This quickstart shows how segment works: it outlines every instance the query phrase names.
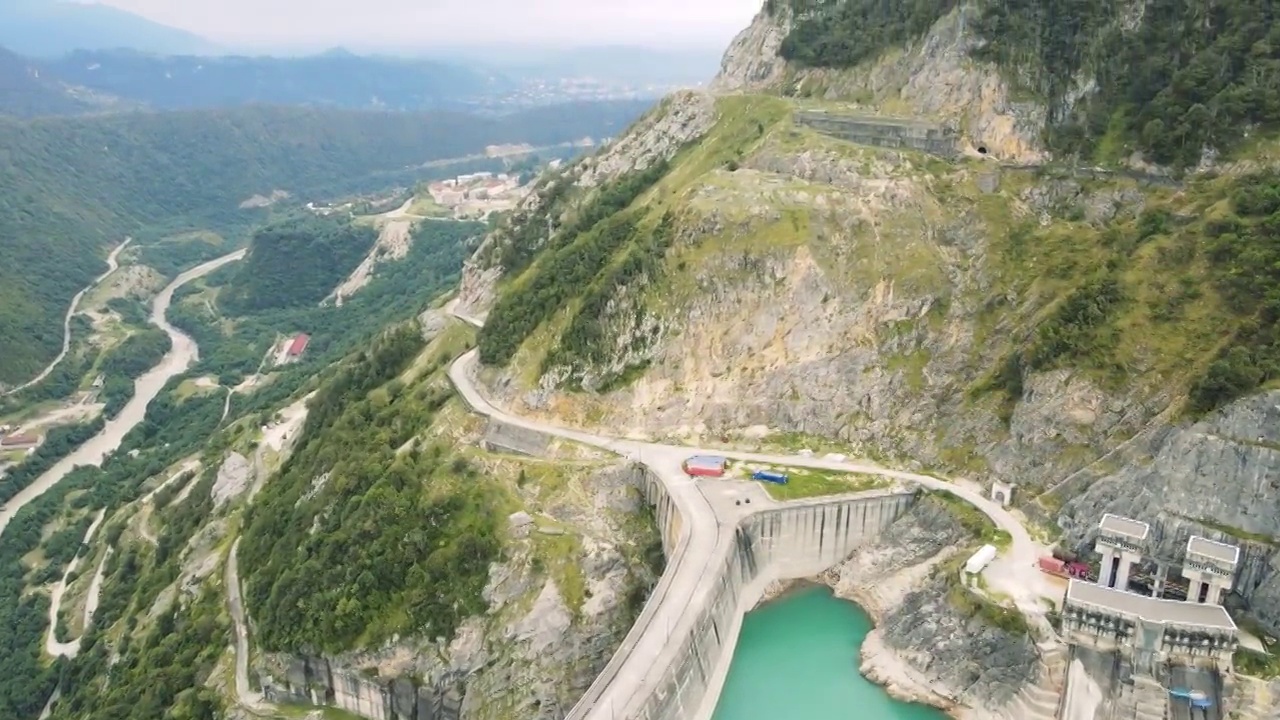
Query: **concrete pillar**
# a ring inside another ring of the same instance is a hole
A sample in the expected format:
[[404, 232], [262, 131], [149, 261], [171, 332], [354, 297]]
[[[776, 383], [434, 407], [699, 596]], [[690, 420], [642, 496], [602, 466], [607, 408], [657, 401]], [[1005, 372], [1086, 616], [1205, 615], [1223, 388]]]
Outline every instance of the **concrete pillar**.
[[1105, 587], [1111, 587], [1111, 576], [1112, 566], [1115, 556], [1113, 551], [1109, 548], [1103, 548], [1099, 550], [1101, 557], [1098, 579], [1099, 584]]
[[1209, 590], [1206, 599], [1206, 604], [1211, 604], [1218, 605], [1222, 604], [1227, 584], [1225, 580], [1215, 577], [1209, 580]]
[[1114, 588], [1120, 590], [1127, 590], [1128, 584], [1128, 580], [1131, 568], [1137, 558], [1126, 552], [1121, 552], [1121, 559]]
[[1168, 570], [1168, 566], [1164, 563], [1158, 563], [1152, 586], [1152, 597], [1159, 598], [1164, 586]]
[[1199, 580], [1191, 580], [1189, 583], [1186, 601], [1192, 603], [1199, 603], [1199, 598], [1202, 586], [1206, 583]]

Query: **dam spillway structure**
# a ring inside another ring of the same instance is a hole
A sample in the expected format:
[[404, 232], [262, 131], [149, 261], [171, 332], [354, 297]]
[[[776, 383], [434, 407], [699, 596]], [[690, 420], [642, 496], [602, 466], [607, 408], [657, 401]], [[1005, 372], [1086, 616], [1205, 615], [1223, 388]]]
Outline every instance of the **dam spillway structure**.
[[1233, 670], [1233, 657], [1239, 643], [1239, 629], [1220, 602], [1232, 586], [1239, 559], [1239, 547], [1192, 535], [1181, 561], [1182, 575], [1192, 583], [1185, 599], [1161, 598], [1162, 579], [1171, 559], [1153, 557], [1159, 567], [1151, 593], [1129, 591], [1132, 569], [1152, 555], [1149, 524], [1109, 513], [1100, 520], [1095, 548], [1101, 556], [1098, 582], [1070, 579], [1062, 604], [1061, 632], [1071, 649], [1072, 660], [1060, 715], [1065, 720], [1109, 720], [1136, 717], [1219, 720], [1226, 716], [1222, 705]]
[[610, 709], [611, 717], [633, 720], [688, 720], [710, 716], [719, 695], [745, 614], [758, 603], [770, 582], [814, 576], [843, 561], [868, 539], [873, 538], [904, 514], [917, 501], [916, 491], [898, 489], [866, 492], [839, 498], [828, 498], [774, 505], [746, 515], [733, 527], [724, 528], [722, 546], [706, 567], [702, 593], [690, 604], [687, 624], [669, 638], [669, 661], [663, 662], [661, 674], [647, 679], [630, 700]]

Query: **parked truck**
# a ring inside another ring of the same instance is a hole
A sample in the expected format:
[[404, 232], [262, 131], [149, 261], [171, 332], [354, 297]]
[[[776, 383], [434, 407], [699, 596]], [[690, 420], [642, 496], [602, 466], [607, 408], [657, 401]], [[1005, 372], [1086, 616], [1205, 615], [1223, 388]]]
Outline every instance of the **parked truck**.
[[769, 482], [776, 484], [787, 484], [789, 479], [787, 474], [773, 471], [760, 470], [755, 472], [752, 476], [754, 480]]
[[1067, 562], [1054, 557], [1042, 557], [1039, 561], [1039, 567], [1041, 571], [1058, 577], [1079, 579], [1088, 580], [1091, 574], [1089, 566], [1080, 562]]

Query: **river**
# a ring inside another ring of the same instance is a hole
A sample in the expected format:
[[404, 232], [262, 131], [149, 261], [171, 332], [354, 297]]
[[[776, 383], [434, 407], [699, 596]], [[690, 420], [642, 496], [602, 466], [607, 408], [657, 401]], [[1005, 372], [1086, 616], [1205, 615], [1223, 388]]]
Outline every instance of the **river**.
[[712, 720], [945, 720], [946, 715], [932, 708], [897, 701], [858, 673], [860, 644], [872, 627], [869, 617], [857, 606], [834, 597], [828, 588], [810, 587], [788, 595], [746, 615], [727, 678]]
[[77, 448], [7, 502], [0, 509], [0, 536], [19, 510], [48, 491], [77, 466], [99, 466], [109, 454], [118, 448], [126, 434], [144, 419], [148, 406], [170, 379], [186, 371], [198, 358], [198, 347], [194, 340], [167, 322], [166, 314], [175, 291], [183, 285], [244, 257], [245, 251], [241, 250], [195, 267], [179, 275], [153, 300], [151, 321], [169, 335], [172, 347], [157, 365], [135, 381], [135, 391], [132, 398], [115, 418], [107, 422], [102, 431]]

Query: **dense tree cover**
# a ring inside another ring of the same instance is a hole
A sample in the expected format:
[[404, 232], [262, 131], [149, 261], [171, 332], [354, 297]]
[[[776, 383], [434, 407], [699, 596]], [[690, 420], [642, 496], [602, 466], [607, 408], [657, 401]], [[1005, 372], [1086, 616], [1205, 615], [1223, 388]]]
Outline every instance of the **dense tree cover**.
[[104, 415], [109, 418], [114, 418], [134, 395], [134, 380], [158, 364], [171, 347], [169, 335], [157, 328], [151, 327], [132, 334], [121, 343], [107, 351], [103, 356], [98, 369], [103, 379], [103, 384], [99, 400], [104, 403]]
[[[625, 252], [621, 261], [610, 266], [586, 291], [579, 307], [555, 346], [545, 359], [543, 371], [558, 365], [567, 366], [570, 370], [569, 381], [571, 386], [580, 386], [585, 370], [605, 367], [611, 358], [612, 342], [604, 322], [608, 305], [624, 287], [637, 291], [661, 275], [666, 253], [674, 239], [673, 217], [668, 212], [652, 232], [638, 231], [635, 241]], [[624, 368], [614, 376], [603, 378], [603, 387], [592, 388], [598, 391], [605, 391], [609, 384], [624, 379], [628, 369]]]
[[[601, 271], [616, 252], [636, 235], [635, 218], [621, 213], [666, 174], [670, 164], [664, 160], [642, 171], [630, 173], [601, 188], [559, 228], [548, 245], [544, 240], [545, 229], [538, 227], [539, 222], [525, 222], [509, 240], [500, 261], [509, 274], [528, 268], [511, 289], [502, 295], [481, 332], [479, 343], [481, 360], [488, 364], [506, 364], [524, 340], [544, 321], [549, 318], [570, 299], [582, 293]], [[564, 201], [567, 183], [558, 182], [548, 190], [543, 212], [551, 216], [557, 213], [557, 204]], [[538, 260], [530, 266], [536, 254]]]
[[875, 57], [885, 50], [899, 46], [920, 36], [957, 5], [957, 0], [901, 0], [894, 2], [876, 0], [768, 0], [766, 6], [770, 12], [777, 12], [784, 2], [796, 16], [792, 29], [781, 43], [780, 54], [786, 59], [804, 66], [833, 67], [849, 67]]
[[541, 324], [549, 319], [572, 299], [578, 297], [604, 268], [615, 253], [635, 237], [637, 230], [635, 215], [621, 213], [607, 218], [589, 232], [580, 235], [572, 242], [542, 256], [534, 266], [499, 298], [479, 335], [479, 351], [482, 362], [493, 365], [504, 365], [513, 357], [520, 346]]
[[255, 232], [246, 259], [236, 266], [234, 279], [225, 286], [219, 296], [219, 304], [230, 314], [243, 315], [261, 311], [319, 304], [337, 285], [355, 269], [372, 248], [378, 234], [371, 226], [354, 224], [350, 219], [334, 217], [327, 218], [306, 214], [268, 225]]
[[[48, 596], [25, 592], [23, 557], [41, 545], [43, 528], [69, 505], [87, 513], [97, 508], [114, 508], [137, 495], [141, 484], [182, 458], [203, 448], [212, 453], [220, 452], [220, 445], [207, 443], [221, 415], [222, 398], [212, 396], [180, 402], [172, 394], [175, 382], [150, 405], [146, 419], [125, 437], [120, 448], [100, 468], [84, 467], [71, 472], [61, 483], [17, 514], [0, 539], [0, 718], [36, 717], [53, 689], [65, 662], [46, 666], [42, 660], [42, 642], [47, 623]], [[125, 676], [113, 676], [113, 688], [146, 687], [146, 678], [131, 678], [128, 683], [117, 685]], [[135, 586], [132, 579], [121, 584], [131, 593]], [[102, 607], [110, 612], [109, 593], [105, 594]], [[45, 575], [59, 574], [61, 569], [45, 570]], [[82, 691], [95, 692], [96, 685]]]
[[[295, 307], [281, 307], [288, 299], [265, 298], [265, 304], [274, 308], [236, 317], [236, 322], [230, 328], [202, 302], [184, 303], [179, 300], [202, 291], [198, 284], [181, 289], [169, 311], [169, 320], [194, 338], [201, 348], [201, 357], [195, 371], [218, 375], [224, 384], [234, 385], [257, 370], [265, 355], [280, 335], [306, 331], [313, 337], [301, 362], [284, 370], [286, 375], [297, 371], [306, 378], [360, 346], [382, 327], [422, 311], [429, 302], [458, 280], [468, 250], [466, 245], [485, 227], [479, 223], [422, 222], [413, 229], [411, 249], [402, 260], [379, 264], [370, 283], [339, 307], [314, 304]], [[206, 284], [213, 287], [238, 281], [240, 269], [229, 266], [205, 278]], [[325, 293], [337, 286], [335, 280]], [[280, 272], [289, 272], [286, 264]]]
[[5, 254], [0, 277], [0, 382], [14, 384], [32, 377], [61, 347], [61, 321], [72, 296], [104, 269], [105, 247], [131, 235], [174, 233], [188, 229], [241, 230], [265, 211], [239, 209], [241, 201], [279, 188], [300, 196], [375, 183], [382, 186], [426, 171], [414, 167], [435, 160], [481, 154], [485, 145], [507, 142], [554, 144], [589, 135], [603, 135], [639, 114], [641, 107], [635, 102], [578, 104], [538, 109], [499, 118], [478, 118], [456, 113], [406, 114], [291, 108], [253, 107], [222, 110], [41, 119], [24, 122], [0, 119], [0, 248]]
[[33, 72], [35, 63], [0, 46], [0, 114], [4, 114], [25, 117], [48, 114], [72, 114], [86, 111], [91, 105], [76, 98], [53, 79], [41, 76], [38, 72]]
[[[1083, 0], [1068, 3], [1033, 0], [987, 0], [965, 15], [965, 21], [986, 43], [975, 51], [976, 58], [995, 61], [1013, 84], [1046, 100], [1051, 107], [1046, 139], [1054, 151], [1113, 163], [1135, 149], [1160, 163], [1181, 168], [1197, 164], [1204, 148], [1231, 150], [1256, 126], [1275, 127], [1280, 120], [1280, 23], [1272, 0], [1226, 0], [1205, 5], [1174, 0], [1150, 0], [1136, 13], [1131, 3], [1114, 0]], [[786, 2], [798, 15], [781, 47], [782, 56], [804, 66], [849, 67], [921, 37], [932, 24], [959, 4], [953, 0], [887, 3], [876, 0], [771, 0], [772, 4]], [[1077, 100], [1080, 73], [1097, 80], [1097, 91]]]
[[96, 359], [95, 349], [87, 342], [93, 327], [91, 321], [83, 315], [73, 317], [70, 325], [72, 340], [67, 356], [41, 381], [23, 390], [10, 395], [0, 396], [0, 414], [8, 414], [45, 401], [65, 398], [75, 392]]
[[[388, 333], [317, 391], [298, 449], [248, 512], [239, 555], [246, 571], [246, 600], [253, 609], [263, 648], [281, 651], [334, 651], [374, 646], [399, 633], [449, 638], [463, 618], [485, 610], [482, 591], [499, 550], [497, 506], [480, 474], [463, 458], [452, 458], [444, 445], [402, 447], [431, 424], [435, 413], [452, 394], [448, 386], [426, 382], [410, 388], [396, 378], [424, 346], [418, 327], [411, 325]], [[449, 359], [437, 358], [437, 370]]]
[[[1097, 234], [1072, 235], [1055, 250], [1046, 246], [1060, 241], [1040, 235], [1036, 220], [1015, 227], [997, 246], [1000, 255], [1034, 263], [1040, 279], [1069, 280], [1068, 289], [1041, 311], [1028, 331], [1015, 333], [1014, 348], [977, 390], [998, 390], [1006, 397], [1006, 421], [1015, 401], [1022, 398], [1026, 373], [1057, 368], [1083, 369], [1095, 373], [1102, 382], [1130, 383], [1163, 359], [1151, 355], [1182, 358], [1183, 366], [1165, 365], [1163, 372], [1188, 391], [1187, 412], [1194, 416], [1209, 412], [1280, 379], [1280, 206], [1280, 172], [1274, 170], [1237, 177], [1198, 177], [1169, 205], [1156, 199], [1134, 220], [1117, 220]], [[1025, 291], [1003, 288], [985, 313], [1015, 314], [1000, 298], [1017, 296]], [[1187, 342], [1185, 338], [1212, 336], [1211, 343]]]
[[[1232, 149], [1254, 125], [1273, 126], [1280, 120], [1280, 24], [1271, 0], [1230, 0], [1204, 5], [1171, 0], [1153, 0], [1145, 4], [1134, 30], [1125, 30], [1131, 5], [1113, 0], [1091, 0], [1073, 3], [1045, 3], [1028, 0], [991, 0], [976, 27], [989, 43], [981, 55], [994, 60], [1052, 103], [1053, 116], [1048, 139], [1056, 151], [1094, 155], [1110, 134], [1121, 148], [1138, 148], [1160, 163], [1186, 167], [1198, 163], [1203, 148]], [[1099, 91], [1072, 108], [1065, 102], [1081, 69], [1097, 76]]]
[[1236, 215], [1207, 223], [1208, 256], [1215, 271], [1215, 282], [1232, 308], [1246, 319], [1237, 330], [1232, 342], [1223, 348], [1204, 376], [1192, 387], [1191, 401], [1194, 411], [1207, 411], [1246, 394], [1280, 377], [1280, 174], [1273, 170], [1243, 178], [1236, 183], [1231, 198]]
[[[669, 168], [669, 161], [662, 160], [641, 171], [632, 172], [601, 188], [580, 208], [574, 213], [563, 227], [553, 227], [555, 235], [549, 248], [553, 252], [570, 243], [605, 219], [624, 209], [665, 175]], [[526, 269], [545, 244], [550, 218], [557, 218], [563, 212], [572, 185], [562, 179], [555, 179], [541, 189], [542, 201], [533, 215], [513, 217], [514, 233], [505, 246], [499, 263], [506, 273], [513, 276]]]

